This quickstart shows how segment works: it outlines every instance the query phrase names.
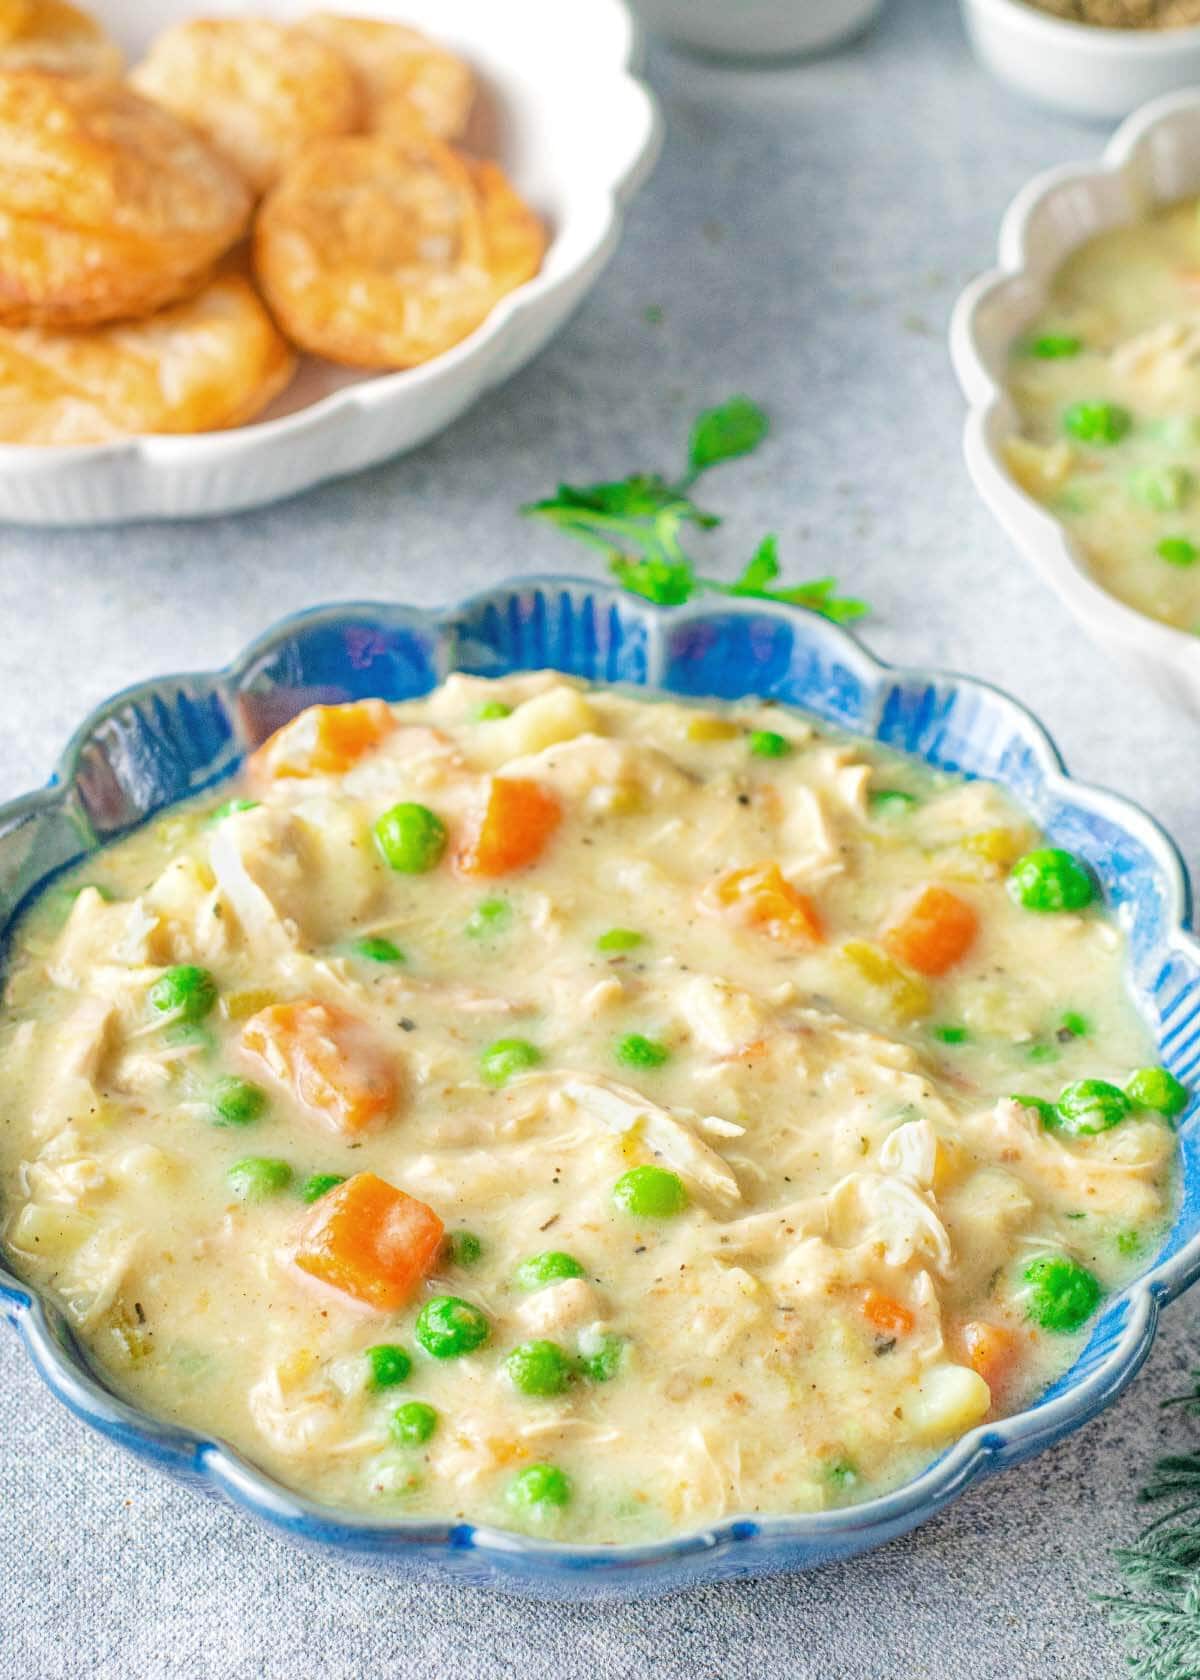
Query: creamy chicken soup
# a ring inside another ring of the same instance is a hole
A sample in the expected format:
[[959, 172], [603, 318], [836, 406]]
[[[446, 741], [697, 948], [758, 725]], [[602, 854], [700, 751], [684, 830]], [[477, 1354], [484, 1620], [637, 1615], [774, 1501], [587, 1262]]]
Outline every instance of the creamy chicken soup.
[[632, 698], [539, 673], [492, 682], [456, 675], [422, 701], [310, 709], [257, 751], [236, 788], [180, 808], [95, 856], [41, 899], [14, 933], [0, 1032], [0, 1165], [12, 1262], [60, 1303], [111, 1386], [145, 1409], [225, 1439], [288, 1484], [336, 1507], [494, 1521], [573, 1540], [642, 1540], [737, 1511], [810, 1511], [871, 1496], [908, 1477], [973, 1425], [1021, 1406], [1072, 1360], [1103, 1297], [1144, 1264], [1170, 1211], [1174, 1117], [1187, 1093], [1161, 1068], [1125, 991], [1125, 944], [1078, 859], [1048, 846], [1005, 794], [817, 729], [799, 712], [754, 703], [725, 708]]
[[1077, 250], [1053, 280], [1047, 305], [1014, 350], [1008, 386], [1020, 418], [1020, 433], [1005, 446], [1009, 467], [1020, 483], [1068, 526], [1095, 578], [1116, 596], [1147, 615], [1190, 632], [1200, 631], [1200, 260], [1200, 203], [1188, 199], [1140, 223], [1106, 232]]

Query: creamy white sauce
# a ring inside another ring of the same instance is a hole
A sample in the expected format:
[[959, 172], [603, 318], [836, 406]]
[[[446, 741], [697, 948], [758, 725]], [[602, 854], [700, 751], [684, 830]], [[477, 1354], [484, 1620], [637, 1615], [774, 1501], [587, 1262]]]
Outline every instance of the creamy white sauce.
[[[1122, 600], [1154, 618], [1191, 632], [1200, 631], [1200, 206], [1193, 198], [1132, 225], [1111, 230], [1082, 245], [1055, 275], [1046, 306], [1023, 336], [1010, 364], [1009, 389], [1019, 414], [1020, 432], [1005, 446], [1008, 465], [1019, 482], [1069, 528], [1096, 580]], [[1070, 423], [1070, 409], [1079, 402], [1110, 404], [1120, 411], [1115, 442], [1079, 437]]]

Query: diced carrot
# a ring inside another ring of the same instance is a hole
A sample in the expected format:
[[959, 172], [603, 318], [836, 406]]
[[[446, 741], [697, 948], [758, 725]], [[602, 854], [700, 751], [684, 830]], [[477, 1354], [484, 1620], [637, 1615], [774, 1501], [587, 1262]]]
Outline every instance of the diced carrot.
[[819, 912], [813, 901], [785, 878], [776, 863], [771, 862], [734, 870], [719, 879], [710, 891], [717, 907], [739, 910], [747, 924], [778, 940], [817, 943], [823, 940], [823, 928]]
[[376, 698], [334, 706], [319, 705], [308, 708], [266, 740], [249, 759], [247, 767], [252, 780], [259, 784], [281, 778], [341, 773], [349, 769], [396, 728], [396, 718], [386, 703]]
[[443, 1222], [431, 1208], [369, 1172], [360, 1172], [321, 1196], [301, 1222], [292, 1254], [294, 1264], [307, 1274], [380, 1311], [394, 1311], [404, 1305], [436, 1262], [444, 1236]]
[[298, 1103], [301, 1108], [332, 1131], [355, 1136], [394, 1110], [400, 1093], [395, 1064], [372, 1039], [368, 1029], [359, 1019], [336, 1007], [311, 999], [264, 1007], [246, 1021], [240, 1037], [244, 1055]]
[[923, 887], [884, 931], [883, 942], [893, 957], [924, 975], [939, 976], [962, 959], [976, 939], [979, 919], [971, 905], [954, 893], [936, 884]]
[[1019, 1353], [1020, 1344], [1018, 1335], [1005, 1327], [984, 1321], [971, 1321], [961, 1325], [960, 1337], [967, 1362], [987, 1383], [994, 1394], [1010, 1373]]
[[862, 1311], [868, 1322], [875, 1329], [883, 1334], [899, 1336], [911, 1333], [915, 1324], [914, 1316], [903, 1304], [872, 1287], [864, 1289], [862, 1300]]
[[458, 866], [465, 875], [497, 877], [525, 868], [537, 861], [561, 822], [563, 809], [554, 794], [534, 780], [496, 776], [490, 780], [486, 803], [473, 834], [467, 841], [458, 855]]

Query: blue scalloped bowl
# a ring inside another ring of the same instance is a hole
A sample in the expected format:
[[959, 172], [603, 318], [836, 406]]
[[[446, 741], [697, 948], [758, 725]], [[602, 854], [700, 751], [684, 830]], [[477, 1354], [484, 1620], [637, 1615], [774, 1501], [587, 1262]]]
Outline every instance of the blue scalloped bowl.
[[[388, 604], [340, 605], [299, 614], [264, 635], [225, 672], [164, 678], [117, 696], [97, 711], [71, 740], [52, 786], [0, 808], [0, 939], [22, 904], [58, 871], [155, 812], [228, 776], [251, 747], [305, 705], [379, 695], [394, 701], [420, 695], [454, 669], [489, 675], [549, 665], [591, 680], [690, 695], [771, 697], [947, 770], [990, 778], [1007, 787], [1054, 840], [1087, 858], [1130, 939], [1130, 985], [1166, 1066], [1192, 1088], [1200, 1084], [1200, 944], [1189, 934], [1190, 892], [1182, 862], [1169, 839], [1144, 813], [1114, 795], [1071, 781], [1045, 732], [1014, 700], [964, 677], [884, 667], [846, 633], [813, 615], [749, 600], [659, 609], [594, 582], [543, 578], [517, 581], [440, 612]], [[915, 1480], [880, 1499], [818, 1514], [735, 1518], [661, 1542], [634, 1546], [564, 1546], [471, 1524], [413, 1520], [384, 1524], [318, 1506], [286, 1489], [225, 1445], [134, 1410], [103, 1386], [58, 1309], [0, 1268], [0, 1301], [51, 1391], [85, 1421], [156, 1466], [240, 1508], [275, 1530], [343, 1559], [415, 1574], [432, 1572], [545, 1597], [639, 1596], [730, 1577], [804, 1568], [864, 1551], [916, 1526], [981, 1477], [1051, 1445], [1111, 1403], [1135, 1374], [1151, 1346], [1160, 1308], [1200, 1274], [1200, 1110], [1193, 1104], [1180, 1127], [1182, 1194], [1178, 1217], [1153, 1266], [1107, 1305], [1076, 1364], [1027, 1411], [968, 1433]]]

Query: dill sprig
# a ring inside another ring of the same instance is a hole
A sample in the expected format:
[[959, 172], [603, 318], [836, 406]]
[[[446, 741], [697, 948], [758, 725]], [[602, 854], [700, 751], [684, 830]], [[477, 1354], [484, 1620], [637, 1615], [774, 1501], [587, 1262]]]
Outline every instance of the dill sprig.
[[[1127, 1642], [1129, 1671], [1135, 1680], [1197, 1680], [1200, 1675], [1200, 1451], [1160, 1457], [1139, 1497], [1146, 1504], [1168, 1503], [1168, 1507], [1146, 1526], [1132, 1545], [1114, 1549], [1114, 1559], [1126, 1590], [1099, 1598], [1116, 1626], [1121, 1629]], [[1200, 1368], [1192, 1373], [1192, 1390], [1162, 1402], [1164, 1408], [1178, 1407], [1191, 1416], [1200, 1416]]]
[[767, 534], [732, 585], [699, 574], [685, 546], [689, 532], [714, 530], [722, 521], [693, 501], [690, 491], [703, 474], [720, 463], [751, 453], [765, 439], [770, 425], [764, 412], [747, 398], [739, 396], [700, 414], [690, 430], [687, 471], [674, 483], [657, 474], [639, 473], [624, 479], [583, 486], [560, 484], [554, 496], [523, 506], [522, 513], [552, 523], [565, 534], [605, 554], [613, 577], [627, 590], [660, 605], [679, 605], [704, 592], [769, 600], [809, 608], [837, 622], [853, 621], [868, 611], [864, 601], [838, 595], [835, 579], [823, 578], [781, 588], [772, 587], [780, 575], [777, 537]]

